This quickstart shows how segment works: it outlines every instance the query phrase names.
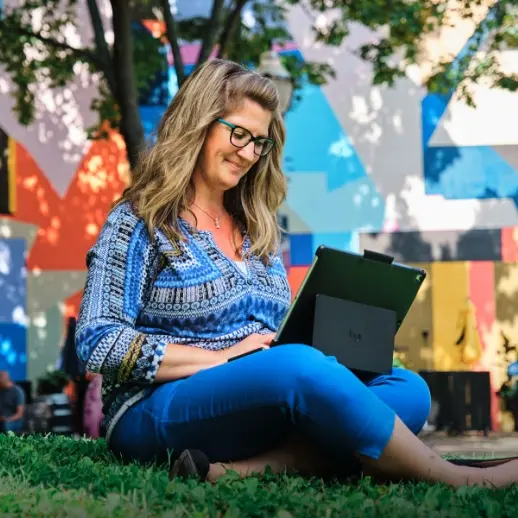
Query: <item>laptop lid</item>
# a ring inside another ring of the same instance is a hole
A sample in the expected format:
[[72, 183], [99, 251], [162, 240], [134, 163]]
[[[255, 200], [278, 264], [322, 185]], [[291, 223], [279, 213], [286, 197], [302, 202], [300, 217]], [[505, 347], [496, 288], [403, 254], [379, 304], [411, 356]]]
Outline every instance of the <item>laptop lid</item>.
[[275, 346], [290, 343], [302, 343], [310, 345], [312, 341], [315, 301], [318, 294], [325, 295], [394, 311], [396, 315], [396, 333], [402, 323], [426, 276], [426, 272], [422, 269], [393, 262], [393, 258], [365, 250], [363, 255], [321, 246], [316, 251], [313, 261], [284, 318], [271, 345]]
[[313, 330], [313, 346], [327, 355], [336, 357], [337, 361], [351, 370], [381, 374], [391, 372], [392, 368], [394, 351], [394, 342], [396, 331], [396, 315], [394, 311], [319, 294], [316, 297]]

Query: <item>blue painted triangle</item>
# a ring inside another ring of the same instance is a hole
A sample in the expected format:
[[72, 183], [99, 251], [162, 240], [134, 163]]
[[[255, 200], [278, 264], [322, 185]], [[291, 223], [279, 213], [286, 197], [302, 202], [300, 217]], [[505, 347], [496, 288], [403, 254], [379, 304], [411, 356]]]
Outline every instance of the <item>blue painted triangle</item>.
[[285, 149], [285, 171], [290, 172], [326, 172], [328, 180], [327, 184], [329, 191], [335, 190], [351, 182], [367, 177], [366, 171], [354, 148], [339, 122], [320, 87], [306, 83], [300, 93], [301, 99], [286, 116], [286, 122], [288, 129], [288, 136]]

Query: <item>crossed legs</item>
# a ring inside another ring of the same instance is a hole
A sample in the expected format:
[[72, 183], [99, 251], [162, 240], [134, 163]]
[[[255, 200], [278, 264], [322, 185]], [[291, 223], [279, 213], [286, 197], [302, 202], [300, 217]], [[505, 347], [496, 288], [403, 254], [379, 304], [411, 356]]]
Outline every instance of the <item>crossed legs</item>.
[[[206, 453], [212, 463], [209, 479], [215, 479], [229, 467], [245, 476], [254, 472], [263, 472], [267, 464], [274, 472], [291, 471], [320, 476], [325, 473], [342, 472], [359, 460], [365, 473], [396, 479], [414, 479], [455, 485], [472, 484], [503, 486], [518, 480], [518, 463], [485, 469], [456, 466], [444, 460], [428, 448], [416, 435], [424, 424], [430, 409], [430, 396], [424, 380], [411, 372], [395, 369], [392, 375], [361, 381], [347, 369], [313, 348], [301, 345], [288, 345], [264, 351], [218, 367], [202, 371], [187, 379], [166, 384], [156, 389], [150, 397], [126, 412], [114, 432], [112, 442], [114, 450], [133, 458], [143, 460], [164, 456], [170, 450], [198, 449]], [[298, 443], [286, 443], [294, 435], [303, 439], [305, 447]]]

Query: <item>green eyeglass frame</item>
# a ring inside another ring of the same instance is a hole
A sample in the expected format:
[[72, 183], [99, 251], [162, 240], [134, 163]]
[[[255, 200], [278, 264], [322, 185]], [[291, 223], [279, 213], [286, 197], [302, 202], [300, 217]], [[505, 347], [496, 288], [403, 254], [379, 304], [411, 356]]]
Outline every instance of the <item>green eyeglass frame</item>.
[[250, 142], [254, 142], [254, 153], [258, 156], [265, 156], [272, 150], [275, 144], [274, 140], [270, 138], [260, 136], [254, 137], [250, 131], [240, 126], [236, 125], [221, 118], [218, 118], [217, 121], [231, 129], [230, 137], [230, 141], [232, 145], [238, 148], [245, 148]]

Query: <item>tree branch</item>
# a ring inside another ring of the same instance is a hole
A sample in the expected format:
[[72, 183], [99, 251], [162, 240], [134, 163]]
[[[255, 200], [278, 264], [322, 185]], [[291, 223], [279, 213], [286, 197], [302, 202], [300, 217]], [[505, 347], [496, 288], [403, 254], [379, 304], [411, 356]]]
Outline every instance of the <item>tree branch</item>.
[[221, 20], [224, 4], [224, 0], [214, 0], [212, 8], [211, 16], [207, 22], [205, 33], [205, 37], [202, 44], [198, 58], [197, 67], [208, 59], [212, 51], [218, 30], [221, 24]]
[[217, 57], [221, 58], [225, 57], [225, 53], [231, 36], [236, 27], [237, 23], [240, 19], [241, 12], [248, 0], [236, 0], [234, 7], [228, 17], [220, 37], [218, 50]]
[[170, 44], [173, 56], [175, 69], [177, 78], [179, 88], [183, 83], [185, 79], [185, 69], [178, 41], [178, 32], [175, 20], [170, 7], [169, 0], [161, 0], [161, 5], [165, 22], [167, 38]]
[[[33, 31], [29, 27], [19, 26], [13, 27], [11, 23], [8, 28], [14, 31], [21, 36], [25, 36], [30, 38], [34, 38], [54, 49], [61, 50], [74, 53], [79, 60], [90, 62], [99, 65], [97, 57], [95, 53], [87, 49], [83, 49], [70, 46], [68, 43], [58, 41], [52, 38], [46, 37]], [[2, 23], [6, 23], [3, 20]]]
[[120, 129], [126, 144], [128, 159], [132, 169], [136, 164], [140, 152], [144, 143], [144, 133], [139, 112], [137, 90], [135, 79], [135, 68], [133, 58], [133, 42], [131, 22], [131, 11], [127, 0], [111, 0], [113, 19], [114, 43], [113, 69], [116, 78], [117, 92], [116, 98], [118, 102], [121, 116]]
[[106, 79], [111, 92], [114, 98], [117, 99], [117, 86], [115, 76], [113, 72], [113, 63], [112, 56], [105, 38], [105, 33], [97, 2], [96, 0], [87, 0], [87, 4], [93, 30], [97, 56], [97, 60]]

